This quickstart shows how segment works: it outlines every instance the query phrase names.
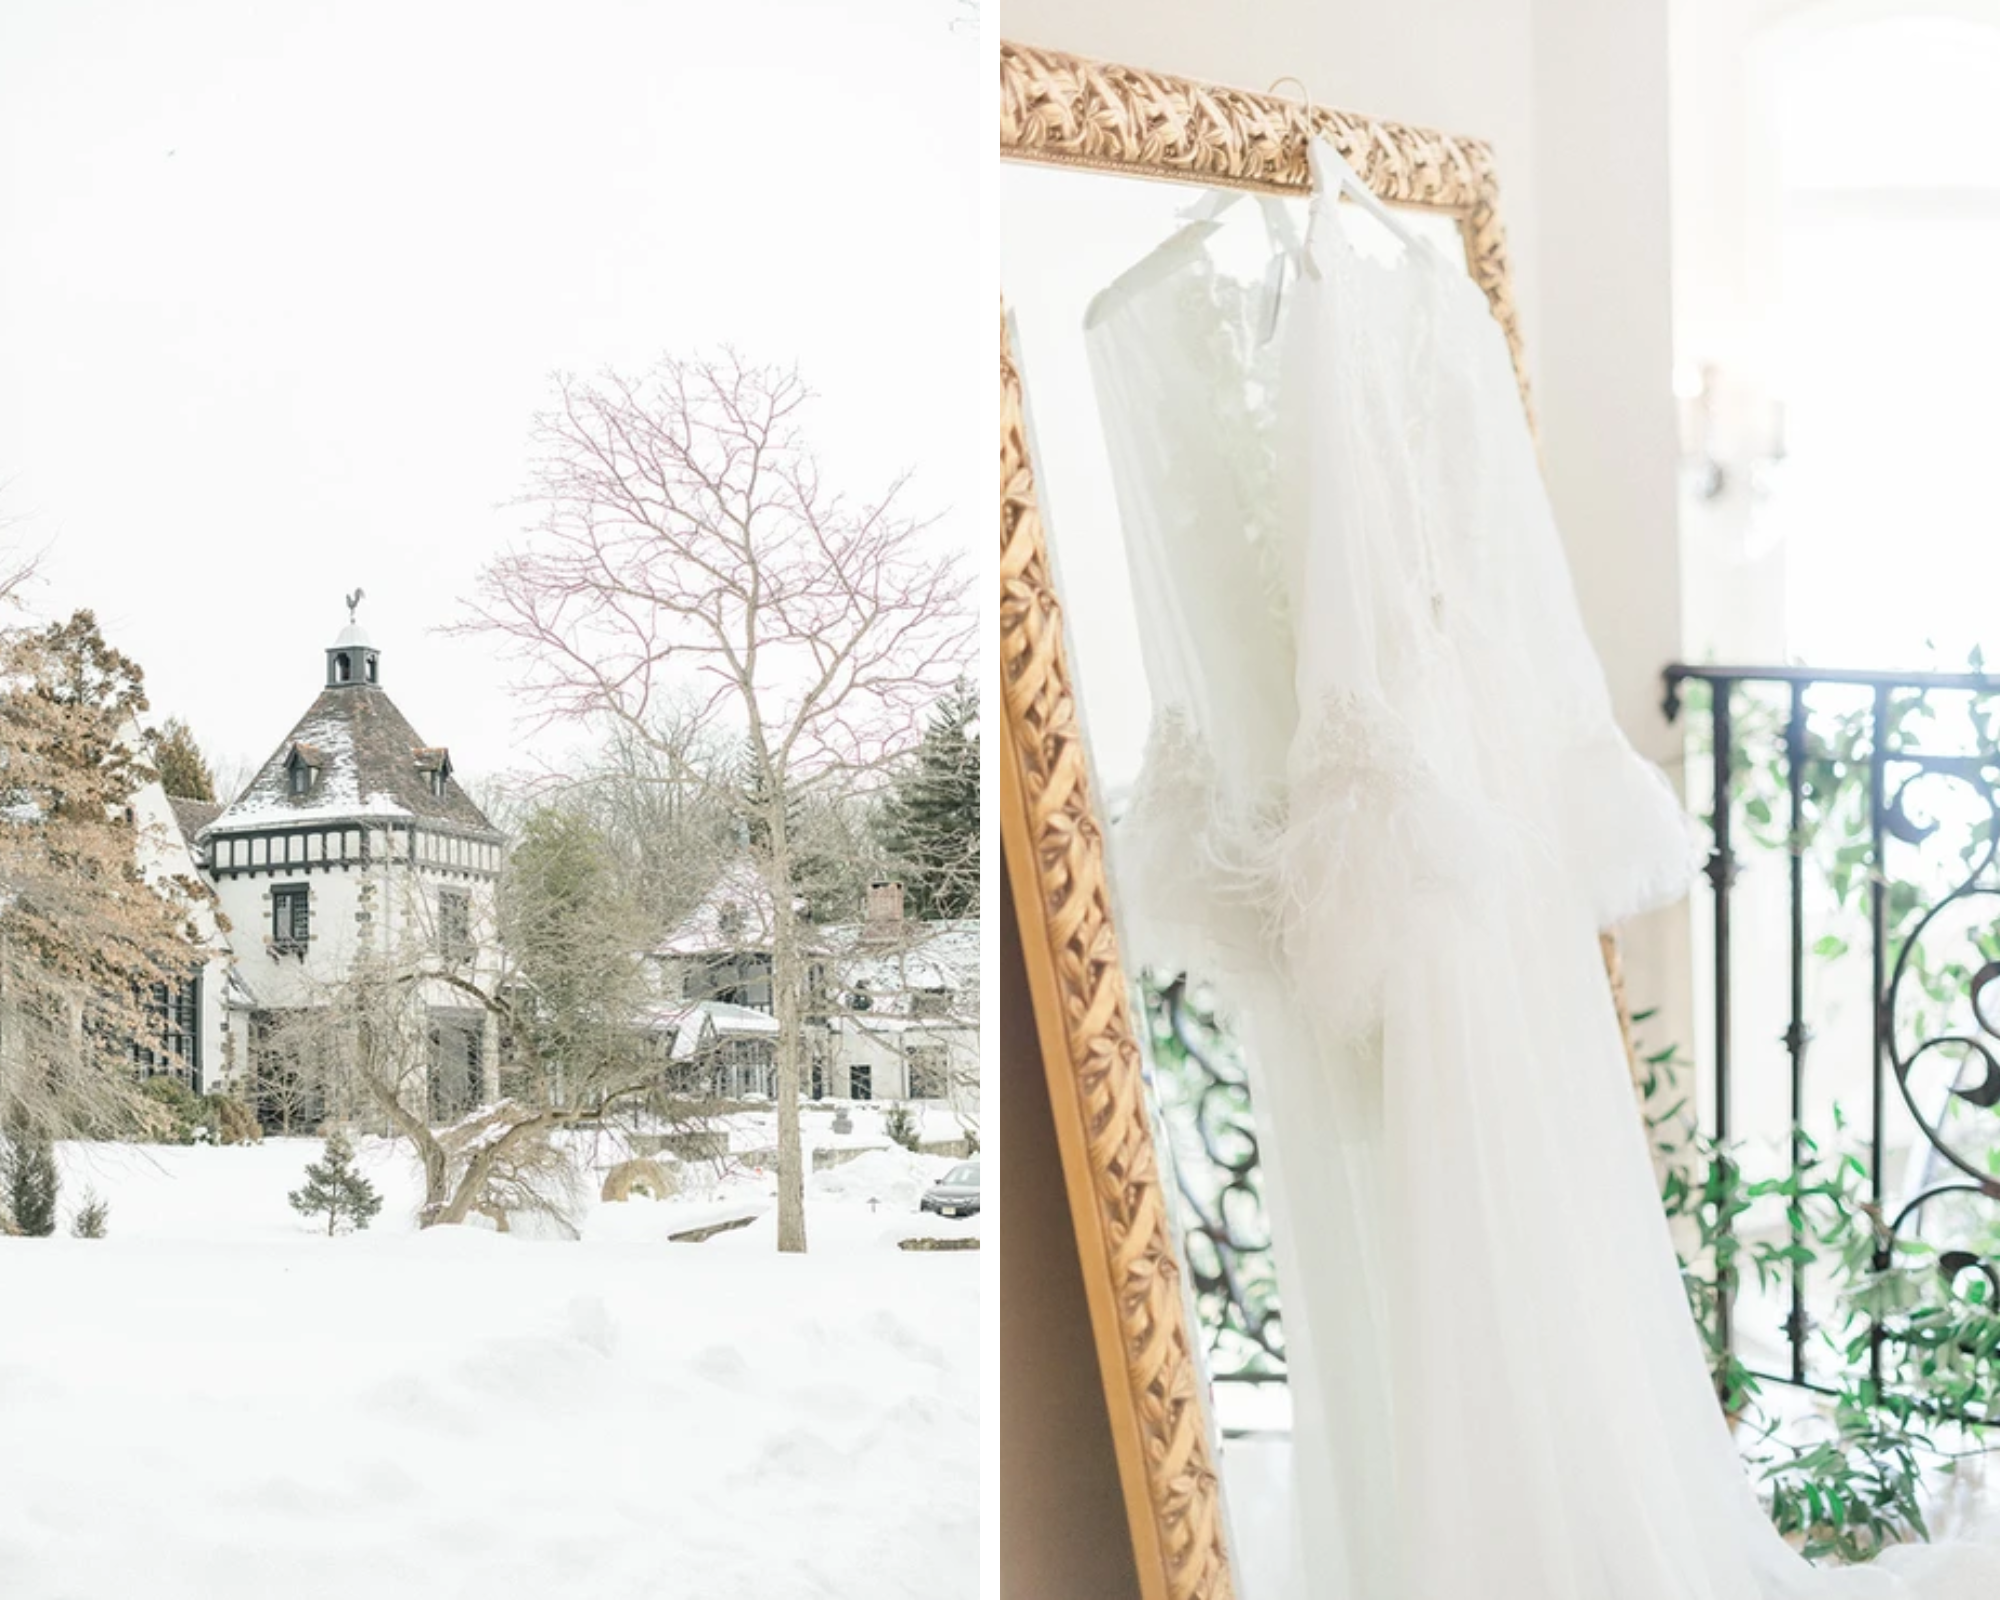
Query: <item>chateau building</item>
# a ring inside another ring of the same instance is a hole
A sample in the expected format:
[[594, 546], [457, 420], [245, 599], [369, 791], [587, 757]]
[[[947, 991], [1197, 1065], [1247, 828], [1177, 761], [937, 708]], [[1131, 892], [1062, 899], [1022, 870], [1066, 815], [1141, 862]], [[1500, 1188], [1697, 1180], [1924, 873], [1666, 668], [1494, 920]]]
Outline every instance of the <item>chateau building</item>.
[[[164, 879], [195, 866], [216, 896], [203, 912], [198, 971], [161, 1001], [164, 1045], [146, 1069], [174, 1071], [198, 1090], [228, 1090], [252, 1102], [268, 1126], [309, 1129], [325, 1114], [366, 1114], [358, 1096], [336, 1106], [320, 1098], [325, 1066], [356, 1050], [360, 1011], [395, 1028], [418, 1071], [397, 1077], [403, 1101], [435, 1122], [448, 1122], [499, 1096], [502, 1043], [494, 1011], [482, 1002], [506, 980], [494, 906], [507, 841], [455, 779], [449, 751], [420, 737], [384, 688], [383, 654], [353, 619], [326, 650], [319, 694], [238, 795], [225, 805], [167, 798], [155, 782], [134, 799], [152, 845], [148, 871]], [[978, 922], [908, 920], [898, 885], [875, 885], [862, 921], [807, 928], [808, 1010], [801, 1088], [809, 1099], [911, 1100], [977, 1108]], [[772, 1014], [770, 900], [755, 868], [743, 859], [725, 868], [693, 914], [646, 957], [652, 995], [635, 1023], [659, 1042], [666, 1081], [737, 1100], [775, 1094], [776, 1021]], [[357, 1008], [356, 979], [369, 980], [373, 999]], [[323, 1070], [299, 1068], [309, 1050]]]
[[[870, 889], [863, 921], [806, 927], [804, 952], [810, 990], [800, 1088], [807, 1099], [910, 1100], [938, 1102], [977, 1111], [979, 925], [976, 919], [929, 921], [907, 919], [901, 886], [883, 881]], [[728, 1099], [774, 1095], [776, 1026], [772, 1013], [771, 901], [755, 870], [746, 860], [725, 871], [697, 909], [649, 957], [655, 1001], [646, 1019], [675, 1064], [675, 1081]]]
[[223, 1070], [204, 1074], [210, 1088], [263, 1082], [290, 1023], [323, 1007], [362, 969], [388, 977], [430, 1042], [429, 1115], [451, 1119], [497, 1093], [499, 1042], [493, 1013], [478, 1000], [500, 979], [494, 901], [506, 841], [454, 778], [449, 750], [420, 738], [383, 686], [382, 651], [351, 621], [326, 650], [321, 692], [239, 795], [221, 809], [178, 803], [176, 809], [224, 918], [234, 966], [233, 981], [220, 992]]

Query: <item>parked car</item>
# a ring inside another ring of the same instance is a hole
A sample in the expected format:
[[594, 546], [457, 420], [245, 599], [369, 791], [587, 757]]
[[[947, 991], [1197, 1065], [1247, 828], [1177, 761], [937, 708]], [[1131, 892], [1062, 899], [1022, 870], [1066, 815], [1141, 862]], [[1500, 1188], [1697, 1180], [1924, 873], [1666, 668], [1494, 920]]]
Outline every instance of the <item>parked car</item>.
[[980, 1209], [980, 1164], [976, 1159], [954, 1167], [924, 1193], [920, 1202], [920, 1211], [951, 1217], [976, 1215]]

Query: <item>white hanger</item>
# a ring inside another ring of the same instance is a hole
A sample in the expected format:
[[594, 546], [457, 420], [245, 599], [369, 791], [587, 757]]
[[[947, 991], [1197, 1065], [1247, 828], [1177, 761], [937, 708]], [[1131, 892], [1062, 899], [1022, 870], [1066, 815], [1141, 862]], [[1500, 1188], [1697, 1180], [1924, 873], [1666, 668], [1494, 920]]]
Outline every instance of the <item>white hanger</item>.
[[[1257, 198], [1274, 251], [1266, 275], [1264, 290], [1268, 308], [1263, 335], [1266, 342], [1275, 334], [1283, 295], [1284, 277], [1288, 266], [1295, 270], [1302, 258], [1302, 241], [1282, 198], [1260, 193]], [[1189, 225], [1214, 225], [1223, 213], [1248, 194], [1244, 190], [1211, 190], [1179, 214]]]
[[1309, 157], [1316, 194], [1345, 194], [1381, 223], [1407, 247], [1416, 248], [1419, 243], [1418, 235], [1368, 188], [1334, 145], [1322, 134], [1316, 134], [1309, 145]]
[[[1282, 199], [1274, 195], [1258, 194], [1257, 198], [1269, 233], [1274, 242], [1288, 253], [1297, 252], [1300, 243], [1297, 231]], [[1192, 223], [1212, 223], [1241, 199], [1249, 198], [1249, 191], [1216, 189], [1209, 191], [1179, 214], [1183, 220]]]

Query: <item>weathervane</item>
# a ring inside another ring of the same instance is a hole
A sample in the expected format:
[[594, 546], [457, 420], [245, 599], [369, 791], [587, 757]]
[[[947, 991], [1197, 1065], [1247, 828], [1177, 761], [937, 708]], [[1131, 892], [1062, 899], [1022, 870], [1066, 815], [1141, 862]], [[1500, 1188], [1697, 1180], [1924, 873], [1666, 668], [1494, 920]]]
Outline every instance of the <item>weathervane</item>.
[[350, 614], [350, 625], [355, 625], [356, 621], [355, 613], [359, 603], [364, 597], [364, 590], [358, 587], [344, 598]]

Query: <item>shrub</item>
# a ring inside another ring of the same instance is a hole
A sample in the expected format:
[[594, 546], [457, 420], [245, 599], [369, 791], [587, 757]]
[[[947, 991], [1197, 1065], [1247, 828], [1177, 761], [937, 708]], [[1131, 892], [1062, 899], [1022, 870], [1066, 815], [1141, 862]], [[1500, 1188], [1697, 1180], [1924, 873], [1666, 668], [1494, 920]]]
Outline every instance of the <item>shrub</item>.
[[913, 1153], [919, 1149], [920, 1135], [917, 1119], [909, 1106], [900, 1103], [891, 1106], [884, 1112], [883, 1119], [884, 1132], [894, 1143]]
[[82, 1203], [73, 1217], [71, 1231], [74, 1236], [80, 1239], [102, 1239], [107, 1235], [108, 1206], [94, 1191], [86, 1189]]
[[143, 1097], [139, 1135], [142, 1141], [188, 1145], [201, 1142], [236, 1144], [260, 1141], [263, 1132], [252, 1109], [243, 1101], [224, 1092], [198, 1096], [184, 1081], [168, 1073], [147, 1078], [141, 1086]]
[[205, 1102], [208, 1124], [215, 1142], [230, 1145], [261, 1142], [263, 1130], [252, 1108], [246, 1102], [227, 1094], [218, 1093], [207, 1096]]
[[365, 1227], [382, 1206], [381, 1198], [370, 1182], [355, 1168], [353, 1147], [343, 1133], [337, 1131], [328, 1136], [322, 1160], [306, 1167], [306, 1184], [288, 1196], [290, 1204], [303, 1215], [326, 1214], [328, 1236], [332, 1236], [343, 1219], [359, 1230]]
[[52, 1143], [47, 1138], [24, 1128], [15, 1128], [7, 1136], [4, 1172], [7, 1208], [15, 1228], [23, 1235], [44, 1237], [54, 1234], [56, 1224], [56, 1207], [59, 1184]]
[[168, 1073], [146, 1078], [141, 1086], [143, 1098], [141, 1136], [144, 1141], [187, 1145], [197, 1142], [197, 1130], [206, 1125], [203, 1101], [180, 1079]]

